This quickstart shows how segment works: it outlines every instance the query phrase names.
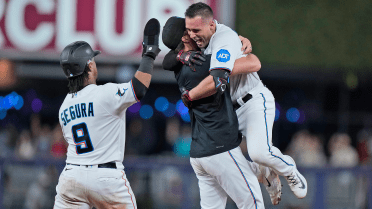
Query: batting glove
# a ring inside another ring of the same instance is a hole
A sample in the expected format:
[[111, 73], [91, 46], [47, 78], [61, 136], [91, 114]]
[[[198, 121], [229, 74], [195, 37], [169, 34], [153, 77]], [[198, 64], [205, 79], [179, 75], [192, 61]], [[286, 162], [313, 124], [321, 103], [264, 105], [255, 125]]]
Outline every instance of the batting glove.
[[144, 31], [143, 44], [142, 42], [143, 47], [142, 56], [146, 55], [154, 59], [155, 59], [161, 50], [159, 48], [159, 38], [160, 28], [160, 24], [158, 20], [154, 18], [151, 18], [146, 24]]
[[194, 65], [194, 64], [198, 65], [202, 65], [202, 63], [206, 61], [205, 57], [203, 56], [201, 52], [197, 51], [192, 51], [184, 52], [182, 49], [178, 54], [177, 56], [177, 60], [181, 62], [181, 63], [185, 65], [185, 64], [189, 66], [193, 71], [196, 71]]
[[182, 89], [182, 93], [181, 97], [182, 101], [187, 108], [188, 106], [189, 110], [192, 106], [192, 101], [194, 101], [190, 98], [189, 93], [189, 91], [187, 90], [183, 87]]

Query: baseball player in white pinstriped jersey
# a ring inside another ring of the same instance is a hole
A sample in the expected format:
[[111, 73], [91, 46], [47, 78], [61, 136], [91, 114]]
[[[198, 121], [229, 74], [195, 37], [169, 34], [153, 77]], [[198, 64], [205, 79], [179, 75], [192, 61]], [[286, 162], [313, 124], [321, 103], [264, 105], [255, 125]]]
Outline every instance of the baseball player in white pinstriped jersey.
[[135, 197], [125, 174], [123, 165], [125, 142], [125, 124], [126, 108], [139, 101], [145, 95], [150, 83], [155, 58], [160, 51], [158, 47], [158, 41], [160, 30], [160, 25], [157, 19], [150, 19], [146, 25], [144, 33], [144, 43], [143, 56], [139, 68], [130, 82], [117, 84], [109, 83], [97, 86], [96, 81], [98, 73], [94, 57], [101, 52], [93, 51], [90, 45], [83, 41], [77, 41], [65, 47], [60, 56], [60, 62], [64, 72], [69, 81], [69, 92], [59, 110], [59, 120], [65, 139], [68, 143], [66, 165], [60, 176], [54, 205], [54, 209], [69, 209], [73, 208], [86, 209], [93, 208], [104, 209], [137, 209]]
[[[265, 185], [269, 192], [273, 204], [278, 204], [280, 200], [281, 187], [279, 181], [278, 174], [285, 177], [291, 189], [297, 198], [304, 198], [307, 193], [307, 184], [306, 180], [299, 172], [296, 167], [294, 160], [289, 156], [282, 154], [280, 150], [272, 145], [272, 129], [275, 116], [275, 104], [274, 97], [269, 89], [265, 87], [256, 72], [252, 72], [247, 74], [243, 72], [232, 72], [230, 79], [232, 101], [235, 107], [239, 122], [239, 129], [247, 140], [248, 153], [253, 161], [262, 165], [259, 170], [264, 171], [266, 179], [273, 180], [277, 184], [276, 188], [267, 188], [268, 184]], [[212, 54], [211, 65], [211, 70], [214, 68], [227, 68], [229, 62], [233, 62], [242, 55], [240, 42], [235, 40], [239, 38], [237, 34], [225, 32], [232, 29], [217, 22], [211, 17], [205, 16], [206, 7], [210, 7], [203, 3], [197, 3], [193, 5], [200, 8], [200, 12], [196, 13], [195, 17], [186, 17], [186, 27], [190, 36], [197, 44], [199, 48], [205, 49], [203, 54]], [[217, 84], [211, 75], [205, 79], [196, 87], [188, 92], [188, 99], [195, 100], [214, 94]], [[201, 21], [200, 25], [196, 24], [199, 18]], [[213, 35], [208, 36], [211, 31]], [[230, 72], [233, 69], [229, 68]]]

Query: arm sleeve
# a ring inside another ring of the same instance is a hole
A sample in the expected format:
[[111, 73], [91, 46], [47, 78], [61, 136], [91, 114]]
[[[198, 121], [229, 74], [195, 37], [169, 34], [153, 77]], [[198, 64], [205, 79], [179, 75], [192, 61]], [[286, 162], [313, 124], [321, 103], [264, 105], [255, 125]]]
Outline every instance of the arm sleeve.
[[135, 96], [136, 96], [137, 100], [141, 100], [145, 95], [148, 89], [146, 86], [135, 77], [133, 77], [131, 81], [132, 83], [133, 88]]
[[175, 71], [175, 69], [180, 69], [182, 67], [182, 63], [180, 62], [176, 59], [177, 55], [177, 54], [174, 50], [170, 50], [165, 56], [163, 60], [162, 65], [163, 69], [170, 71]]
[[242, 52], [240, 50], [242, 46], [241, 42], [238, 36], [234, 31], [230, 30], [215, 35], [212, 45], [212, 54], [211, 61], [210, 70], [219, 69], [225, 69], [231, 72], [234, 66], [235, 60], [241, 57]]

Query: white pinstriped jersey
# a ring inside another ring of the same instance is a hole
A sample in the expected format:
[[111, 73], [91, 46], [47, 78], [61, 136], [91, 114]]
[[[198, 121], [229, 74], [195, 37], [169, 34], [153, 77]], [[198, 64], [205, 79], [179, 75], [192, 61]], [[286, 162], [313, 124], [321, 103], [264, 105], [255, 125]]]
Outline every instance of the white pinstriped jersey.
[[93, 165], [105, 163], [113, 161], [120, 162], [124, 160], [126, 117], [126, 109], [138, 101], [133, 90], [132, 82], [119, 84], [109, 83], [102, 85], [91, 84], [79, 91], [75, 95], [69, 94], [67, 95], [59, 110], [59, 120], [63, 133], [65, 139], [68, 143], [67, 159], [66, 163], [85, 165]]
[[[239, 38], [237, 33], [230, 28], [226, 26], [215, 21], [216, 25], [216, 32], [212, 36], [209, 43], [208, 47], [204, 50], [204, 54], [212, 54], [210, 68], [210, 70], [221, 68], [226, 68], [232, 71], [235, 61], [235, 60], [245, 56], [241, 50], [242, 44]], [[261, 81], [257, 73], [255, 71], [254, 73], [235, 75], [230, 77], [230, 90], [231, 98], [234, 104], [239, 97], [244, 96], [252, 89], [260, 83]]]

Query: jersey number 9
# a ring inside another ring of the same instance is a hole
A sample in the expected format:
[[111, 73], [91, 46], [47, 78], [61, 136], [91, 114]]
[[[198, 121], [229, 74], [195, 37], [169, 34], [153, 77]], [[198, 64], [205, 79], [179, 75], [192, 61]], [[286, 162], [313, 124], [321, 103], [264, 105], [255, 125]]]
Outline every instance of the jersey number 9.
[[72, 126], [72, 132], [75, 144], [76, 144], [76, 150], [77, 154], [82, 154], [90, 152], [94, 150], [94, 148], [91, 141], [87, 127], [88, 126], [84, 123], [82, 123]]

